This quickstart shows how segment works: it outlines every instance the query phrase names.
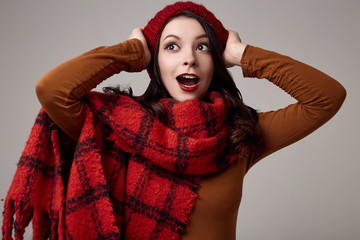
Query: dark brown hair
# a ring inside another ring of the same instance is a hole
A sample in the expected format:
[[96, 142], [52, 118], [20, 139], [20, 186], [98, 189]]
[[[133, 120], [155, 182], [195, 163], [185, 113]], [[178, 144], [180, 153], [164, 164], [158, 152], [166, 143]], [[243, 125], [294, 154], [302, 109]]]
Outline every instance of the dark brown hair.
[[[259, 137], [259, 133], [257, 124], [258, 120], [258, 116], [256, 111], [250, 107], [246, 106], [243, 102], [241, 94], [225, 65], [222, 56], [224, 50], [217, 38], [211, 25], [200, 16], [188, 11], [185, 11], [173, 17], [184, 16], [196, 19], [204, 29], [209, 40], [209, 46], [214, 64], [214, 74], [208, 91], [219, 91], [231, 104], [232, 108], [228, 115], [228, 121], [231, 125], [231, 129], [229, 135], [229, 147], [232, 152], [239, 153], [242, 147], [250, 148], [256, 145]], [[171, 97], [164, 86], [162, 82], [158, 61], [159, 43], [159, 38], [156, 46], [155, 53], [148, 67], [148, 71], [150, 75], [151, 80], [144, 94], [138, 97], [133, 96], [131, 88], [126, 91], [116, 88], [104, 88], [105, 92], [125, 94], [133, 98], [141, 104], [161, 121], [166, 124], [166, 115], [161, 104], [157, 100], [166, 97]], [[203, 100], [207, 102], [206, 95]]]

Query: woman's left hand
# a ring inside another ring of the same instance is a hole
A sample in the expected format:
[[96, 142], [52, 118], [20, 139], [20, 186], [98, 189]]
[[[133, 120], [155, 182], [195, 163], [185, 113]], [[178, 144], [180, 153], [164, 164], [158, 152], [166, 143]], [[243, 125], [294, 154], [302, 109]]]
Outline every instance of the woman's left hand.
[[230, 30], [229, 31], [229, 35], [227, 40], [226, 47], [223, 54], [223, 59], [226, 67], [231, 67], [236, 66], [234, 65], [240, 66], [240, 62], [242, 57], [242, 55], [245, 49], [246, 45], [242, 43], [240, 38], [237, 32]]

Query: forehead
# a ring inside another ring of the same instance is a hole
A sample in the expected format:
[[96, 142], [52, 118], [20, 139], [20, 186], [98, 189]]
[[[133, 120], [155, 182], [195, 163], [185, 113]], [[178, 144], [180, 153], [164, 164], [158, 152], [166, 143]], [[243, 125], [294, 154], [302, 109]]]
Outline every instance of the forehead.
[[200, 35], [205, 34], [205, 31], [201, 25], [196, 19], [184, 16], [180, 16], [174, 18], [167, 23], [163, 30], [160, 38], [163, 39], [168, 35], [172, 34], [177, 36], [181, 38], [182, 37], [187, 37], [196, 36]]

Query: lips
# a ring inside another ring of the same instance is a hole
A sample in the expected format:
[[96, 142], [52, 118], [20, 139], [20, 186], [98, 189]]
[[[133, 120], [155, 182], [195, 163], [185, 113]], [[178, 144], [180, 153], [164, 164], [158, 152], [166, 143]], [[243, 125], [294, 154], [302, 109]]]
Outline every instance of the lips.
[[177, 75], [176, 79], [181, 89], [188, 92], [195, 91], [199, 85], [199, 81], [200, 79], [197, 75], [193, 74], [182, 74], [178, 76]]

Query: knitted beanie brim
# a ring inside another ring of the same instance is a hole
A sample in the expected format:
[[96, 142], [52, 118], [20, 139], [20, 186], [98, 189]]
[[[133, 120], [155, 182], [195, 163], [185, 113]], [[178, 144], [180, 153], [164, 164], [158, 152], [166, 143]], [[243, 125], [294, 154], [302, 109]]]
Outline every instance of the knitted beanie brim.
[[213, 13], [208, 10], [202, 5], [198, 4], [189, 1], [187, 2], [177, 2], [171, 5], [167, 6], [156, 14], [148, 23], [144, 28], [143, 33], [146, 39], [151, 53], [154, 54], [156, 45], [161, 31], [166, 23], [173, 17], [184, 11], [189, 11], [194, 13], [200, 16], [206, 20], [213, 28], [216, 36], [224, 48], [228, 37], [228, 32], [223, 26], [221, 22], [215, 17]]

